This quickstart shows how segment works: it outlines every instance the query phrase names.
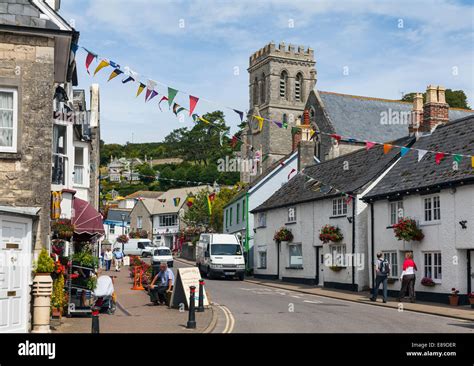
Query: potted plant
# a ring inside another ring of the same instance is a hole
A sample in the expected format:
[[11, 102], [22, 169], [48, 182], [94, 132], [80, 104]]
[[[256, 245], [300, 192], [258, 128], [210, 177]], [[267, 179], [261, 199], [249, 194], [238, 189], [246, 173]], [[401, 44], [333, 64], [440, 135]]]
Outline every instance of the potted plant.
[[116, 239], [117, 242], [122, 244], [126, 244], [129, 240], [129, 237], [127, 235], [123, 234], [119, 236]]
[[94, 256], [93, 256], [91, 252], [87, 250], [83, 250], [85, 251], [78, 252], [73, 254], [71, 260], [72, 258], [72, 262], [78, 265], [86, 267], [93, 269], [98, 267], [98, 258]]
[[458, 306], [459, 300], [459, 290], [455, 289], [457, 288], [453, 288], [451, 289], [451, 293], [449, 296], [449, 302], [451, 306]]
[[341, 242], [343, 239], [343, 235], [339, 227], [330, 225], [326, 225], [320, 230], [320, 234], [319, 237], [322, 242], [326, 244], [330, 242]]
[[40, 253], [36, 262], [35, 269], [35, 275], [38, 276], [50, 276], [53, 271], [54, 271], [55, 267], [55, 263], [48, 253], [48, 251], [44, 248], [43, 248]]
[[32, 332], [37, 333], [46, 333], [50, 331], [50, 316], [51, 296], [53, 288], [53, 281], [51, 275], [55, 268], [54, 260], [50, 256], [47, 250], [44, 247], [41, 251], [35, 264], [35, 276], [33, 280], [32, 293], [33, 299], [33, 327]]
[[52, 222], [52, 231], [56, 234], [58, 238], [68, 240], [73, 236], [75, 228], [70, 219], [59, 219], [57, 220]]
[[424, 237], [422, 230], [418, 226], [416, 220], [409, 218], [401, 218], [397, 224], [393, 225], [394, 234], [397, 239], [401, 241], [402, 240], [407, 242], [414, 241], [421, 241]]
[[64, 276], [61, 272], [53, 282], [53, 290], [51, 298], [51, 302], [52, 314], [53, 318], [61, 318], [65, 304], [64, 280]]
[[468, 295], [469, 303], [470, 301], [471, 308], [474, 308], [474, 292], [470, 292]]
[[54, 239], [53, 241], [52, 239], [52, 244], [51, 248], [53, 253], [59, 256], [62, 256], [64, 252], [65, 246], [65, 241], [61, 239]]
[[286, 242], [290, 242], [293, 240], [293, 236], [292, 231], [284, 227], [282, 227], [275, 233], [274, 237], [274, 241], [278, 242], [277, 243]]
[[428, 277], [424, 277], [423, 279], [422, 277], [421, 284], [424, 286], [430, 287], [434, 287], [436, 284], [432, 279]]

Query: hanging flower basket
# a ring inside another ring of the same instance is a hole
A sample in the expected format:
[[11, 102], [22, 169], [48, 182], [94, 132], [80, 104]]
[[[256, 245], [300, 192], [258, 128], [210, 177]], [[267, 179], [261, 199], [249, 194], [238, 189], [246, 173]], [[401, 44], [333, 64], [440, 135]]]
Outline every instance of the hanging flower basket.
[[127, 243], [129, 241], [129, 237], [127, 235], [123, 234], [119, 236], [116, 239], [117, 242], [123, 244]]
[[144, 239], [148, 238], [148, 232], [145, 230], [139, 230], [135, 231], [131, 231], [129, 234], [130, 239], [131, 238], [138, 239]]
[[56, 235], [58, 238], [68, 240], [73, 236], [75, 227], [74, 226], [69, 219], [59, 219], [57, 220], [52, 222], [51, 226], [52, 230]]
[[53, 253], [59, 256], [62, 256], [64, 252], [65, 246], [65, 241], [61, 239], [54, 239], [53, 241], [52, 239], [52, 244], [51, 249]]
[[334, 243], [340, 242], [344, 239], [343, 235], [339, 227], [330, 225], [326, 225], [321, 229], [319, 237], [322, 242], [326, 244], [330, 242], [336, 242]]
[[293, 234], [292, 233], [289, 229], [283, 227], [277, 231], [274, 236], [274, 241], [277, 241], [275, 242], [280, 243], [284, 241], [287, 242], [292, 242], [293, 238]]
[[401, 240], [409, 242], [410, 241], [421, 241], [424, 237], [422, 230], [418, 227], [417, 223], [414, 219], [408, 218], [401, 218], [397, 224], [393, 225], [393, 228], [396, 238], [401, 241]]

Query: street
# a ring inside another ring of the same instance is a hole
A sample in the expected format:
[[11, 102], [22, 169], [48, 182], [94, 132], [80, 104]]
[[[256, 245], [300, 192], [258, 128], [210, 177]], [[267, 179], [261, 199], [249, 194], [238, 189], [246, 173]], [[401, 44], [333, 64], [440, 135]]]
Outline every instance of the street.
[[[236, 280], [212, 279], [206, 279], [207, 292], [211, 302], [219, 308], [218, 314], [219, 318], [214, 333], [372, 333], [404, 333], [408, 332], [427, 333], [472, 333], [474, 329], [472, 322], [431, 315], [416, 313], [407, 311], [401, 312], [376, 306], [360, 304], [348, 301], [344, 301], [262, 286]], [[186, 267], [190, 265], [175, 260], [174, 272], [177, 268]]]

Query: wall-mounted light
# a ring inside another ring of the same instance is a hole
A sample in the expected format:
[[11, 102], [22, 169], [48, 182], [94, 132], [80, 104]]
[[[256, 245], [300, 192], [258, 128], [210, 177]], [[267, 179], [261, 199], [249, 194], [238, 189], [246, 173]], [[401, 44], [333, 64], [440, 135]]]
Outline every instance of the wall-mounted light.
[[346, 217], [348, 221], [348, 222], [352, 224], [353, 220], [353, 217]]
[[467, 229], [467, 220], [463, 220], [458, 223], [460, 224], [462, 229]]

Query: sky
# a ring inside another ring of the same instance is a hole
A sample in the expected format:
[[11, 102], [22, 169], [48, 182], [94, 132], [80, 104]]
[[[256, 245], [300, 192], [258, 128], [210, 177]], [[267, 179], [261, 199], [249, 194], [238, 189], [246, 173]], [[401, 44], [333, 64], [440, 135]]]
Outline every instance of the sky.
[[[80, 45], [107, 59], [138, 72], [143, 80], [150, 79], [200, 97], [195, 113], [203, 114], [217, 110], [224, 111], [227, 124], [236, 132], [240, 119], [229, 107], [244, 111], [249, 109], [247, 69], [250, 55], [270, 42], [303, 45], [314, 49], [317, 75], [316, 89], [320, 90], [399, 100], [403, 93], [425, 91], [427, 85], [432, 84], [467, 92], [469, 106], [474, 107], [474, 7], [470, 1], [428, 0], [424, 1], [348, 0], [329, 1], [323, 0], [233, 0], [62, 0], [60, 14], [80, 32]], [[164, 103], [162, 113], [157, 104], [161, 95], [149, 103], [144, 103], [144, 94], [136, 98], [136, 83], [121, 84], [120, 77], [107, 83], [111, 68], [104, 69], [94, 77], [87, 74], [85, 68], [86, 51], [78, 50], [77, 55], [80, 88], [88, 90], [92, 83], [99, 83], [101, 92], [101, 137], [106, 143], [159, 142], [175, 128], [194, 126], [191, 118], [177, 119]], [[175, 102], [189, 107], [189, 95], [179, 93]], [[163, 95], [166, 87], [158, 85], [158, 91]], [[97, 64], [91, 66], [92, 72]]]

